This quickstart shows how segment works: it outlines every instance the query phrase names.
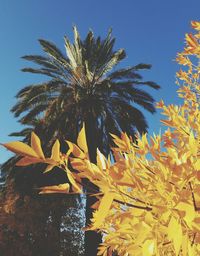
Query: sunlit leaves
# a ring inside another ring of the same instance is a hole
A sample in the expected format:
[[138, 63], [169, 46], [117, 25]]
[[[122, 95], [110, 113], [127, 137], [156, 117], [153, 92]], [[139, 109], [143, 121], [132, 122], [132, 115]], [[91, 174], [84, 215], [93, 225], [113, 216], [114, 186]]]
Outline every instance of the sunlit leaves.
[[45, 171], [45, 173], [50, 171], [56, 166], [60, 165], [63, 161], [61, 157], [60, 148], [60, 142], [57, 140], [56, 140], [52, 148], [51, 154], [51, 158], [50, 159], [46, 159], [46, 161], [44, 162], [48, 163], [48, 165], [45, 170], [44, 173]]
[[37, 135], [33, 132], [31, 136], [31, 148], [36, 152], [39, 157], [44, 159], [45, 158], [44, 155], [41, 145], [40, 139], [39, 139]]
[[37, 158], [38, 156], [36, 152], [29, 146], [24, 143], [16, 141], [17, 142], [11, 142], [3, 144], [3, 146], [7, 148], [9, 150], [17, 154], [24, 156], [32, 157], [36, 157]]
[[109, 192], [108, 192], [106, 193], [105, 193], [100, 202], [99, 208], [98, 208], [97, 212], [95, 212], [93, 219], [94, 224], [93, 225], [92, 229], [95, 229], [100, 228], [111, 207], [111, 205], [113, 201], [114, 196], [113, 193]]
[[182, 242], [182, 227], [178, 219], [177, 219], [173, 217], [172, 217], [169, 223], [168, 228], [168, 235], [169, 239], [173, 242], [173, 245], [175, 250], [176, 256], [178, 256], [178, 254], [179, 254]]
[[[99, 188], [98, 194], [94, 191], [92, 196], [96, 196], [98, 200], [93, 207], [95, 209], [91, 225], [86, 229], [97, 230], [103, 232], [103, 242], [99, 249], [98, 255], [105, 256], [112, 255], [112, 251], [117, 251], [118, 256], [142, 256], [166, 255], [179, 256], [193, 256], [200, 255], [200, 198], [199, 194], [200, 188], [200, 88], [199, 79], [200, 69], [199, 65], [200, 55], [200, 22], [194, 21], [191, 26], [196, 30], [197, 34], [186, 34], [186, 46], [183, 52], [177, 55], [177, 62], [184, 67], [177, 73], [178, 95], [183, 101], [183, 105], [177, 106], [172, 104], [167, 106], [162, 99], [156, 106], [161, 109], [164, 117], [161, 121], [167, 128], [163, 133], [148, 138], [145, 133], [141, 136], [137, 135], [135, 141], [128, 137], [126, 133], [122, 133], [120, 138], [112, 134], [114, 145], [112, 155], [112, 161], [97, 150], [97, 164], [91, 163], [88, 154], [88, 150], [84, 126], [77, 137], [77, 144], [67, 141], [70, 150], [65, 154], [60, 154], [60, 145], [57, 140], [53, 146], [51, 157], [45, 159], [39, 138], [33, 133], [31, 140], [31, 147], [21, 142], [14, 142], [3, 144], [6, 148], [22, 156], [17, 165], [26, 165], [42, 162], [48, 164], [47, 171], [51, 170], [55, 166], [63, 167], [70, 183], [41, 188], [40, 193], [82, 193], [82, 180], [86, 178]], [[75, 171], [68, 168], [68, 161]]]
[[67, 176], [72, 186], [72, 190], [75, 192], [80, 193], [82, 192], [82, 186], [78, 184], [75, 180], [75, 178], [74, 178], [72, 173], [71, 173], [69, 169], [67, 171]]
[[196, 21], [192, 21], [191, 24], [193, 28], [199, 31], [200, 31], [200, 22]]
[[144, 244], [143, 245], [142, 250], [143, 256], [150, 256], [155, 255], [155, 244], [154, 240], [146, 240]]
[[49, 171], [53, 169], [53, 167], [61, 165], [63, 161], [60, 151], [60, 144], [58, 140], [55, 142], [52, 148], [52, 153], [50, 158], [48, 157], [45, 158], [41, 145], [41, 142], [38, 136], [33, 132], [31, 134], [31, 147], [26, 144], [22, 142], [12, 142], [4, 144], [1, 144], [6, 148], [22, 157], [16, 164], [18, 166], [26, 166], [32, 164], [40, 163], [44, 163], [48, 164], [47, 168], [46, 168], [45, 172]]

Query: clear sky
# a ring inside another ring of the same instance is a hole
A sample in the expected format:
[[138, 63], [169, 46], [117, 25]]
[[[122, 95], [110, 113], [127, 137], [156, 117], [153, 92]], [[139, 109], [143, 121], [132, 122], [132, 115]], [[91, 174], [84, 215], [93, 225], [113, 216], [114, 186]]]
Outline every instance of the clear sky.
[[[142, 62], [152, 64], [152, 69], [143, 73], [145, 80], [153, 80], [162, 86], [162, 90], [156, 91], [151, 90], [152, 94], [158, 102], [161, 98], [167, 103], [180, 103], [176, 95], [175, 74], [179, 67], [174, 61], [177, 52], [183, 50], [184, 40], [184, 34], [190, 31], [190, 20], [200, 20], [200, 0], [126, 0], [122, 1], [118, 0], [34, 0], [0, 0], [0, 84], [1, 88], [0, 99], [0, 118], [1, 122], [0, 131], [0, 143], [16, 139], [8, 136], [9, 133], [20, 130], [22, 128], [10, 112], [11, 107], [16, 103], [15, 96], [20, 89], [29, 84], [43, 81], [47, 78], [21, 72], [20, 69], [30, 64], [19, 58], [27, 54], [38, 54], [42, 53], [39, 45], [37, 39], [41, 38], [49, 40], [56, 43], [64, 51], [63, 36], [66, 35], [72, 38], [72, 26], [76, 24], [83, 39], [90, 27], [97, 35], [105, 36], [109, 28], [113, 27], [113, 34], [116, 39], [116, 49], [123, 48], [127, 51], [127, 59], [123, 62], [124, 66], [134, 65]], [[148, 133], [158, 132], [161, 126], [159, 122], [160, 116], [159, 112], [153, 115], [146, 115], [150, 128]], [[0, 147], [0, 163], [8, 159], [10, 153]]]

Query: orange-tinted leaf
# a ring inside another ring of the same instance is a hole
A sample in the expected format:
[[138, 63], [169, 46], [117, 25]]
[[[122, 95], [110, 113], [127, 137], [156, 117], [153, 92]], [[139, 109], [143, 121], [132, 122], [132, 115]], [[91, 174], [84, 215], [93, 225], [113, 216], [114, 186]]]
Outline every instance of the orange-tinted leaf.
[[26, 156], [38, 158], [38, 155], [37, 154], [31, 147], [24, 143], [23, 142], [15, 141], [16, 142], [11, 142], [3, 144], [1, 144], [9, 150], [17, 154], [24, 156]]
[[106, 192], [108, 193], [105, 193], [100, 202], [99, 208], [98, 209], [96, 213], [95, 214], [95, 222], [93, 226], [94, 229], [99, 227], [103, 222], [107, 215], [109, 211], [114, 198], [114, 194], [110, 192]]
[[56, 140], [52, 148], [51, 156], [51, 160], [52, 159], [55, 161], [59, 162], [60, 160], [60, 142], [57, 140]]
[[16, 163], [16, 166], [27, 166], [29, 165], [43, 162], [41, 159], [32, 157], [26, 157], [26, 156], [22, 158]]
[[106, 160], [104, 156], [99, 150], [97, 147], [97, 166], [102, 170], [106, 170]]
[[77, 146], [69, 141], [66, 141], [69, 147], [69, 153], [71, 153], [76, 157], [82, 159], [84, 159], [86, 156], [84, 152]]
[[45, 158], [44, 155], [41, 145], [41, 142], [38, 136], [33, 132], [31, 134], [31, 146], [34, 151], [35, 151], [38, 156], [39, 157], [44, 159]]
[[195, 210], [193, 204], [190, 204], [181, 202], [177, 205], [176, 209], [186, 212], [185, 213], [184, 219], [189, 226], [195, 217]]
[[72, 166], [75, 170], [82, 171], [86, 170], [87, 166], [86, 166], [84, 161], [82, 159], [74, 158], [69, 158], [70, 162], [72, 165]]
[[55, 166], [56, 165], [51, 165], [51, 164], [47, 166], [44, 172], [45, 173], [50, 172], [48, 171], [52, 171]]
[[192, 21], [191, 24], [193, 28], [199, 31], [200, 31], [200, 22], [198, 21]]
[[38, 193], [40, 194], [53, 193], [68, 193], [69, 191], [69, 189], [70, 187], [68, 183], [64, 183], [64, 184], [55, 185], [51, 186], [47, 186], [39, 188], [42, 190]]
[[83, 124], [83, 126], [80, 132], [79, 133], [77, 140], [77, 143], [80, 148], [86, 153], [88, 152], [87, 140], [86, 139], [85, 124]]
[[82, 191], [81, 187], [82, 188], [79, 184], [77, 184], [74, 178], [72, 173], [68, 170], [67, 171], [67, 175], [70, 182], [72, 184], [72, 188], [74, 192], [81, 193]]

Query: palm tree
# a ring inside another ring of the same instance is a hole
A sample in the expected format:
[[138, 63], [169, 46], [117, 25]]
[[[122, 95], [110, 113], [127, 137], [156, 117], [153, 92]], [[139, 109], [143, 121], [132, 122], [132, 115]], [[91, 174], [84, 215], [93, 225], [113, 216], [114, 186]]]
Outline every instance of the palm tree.
[[[144, 116], [138, 108], [139, 105], [151, 113], [155, 113], [154, 100], [150, 94], [141, 89], [142, 86], [146, 86], [156, 89], [160, 89], [156, 83], [149, 81], [144, 82], [138, 71], [144, 69], [150, 69], [151, 65], [141, 64], [125, 68], [114, 69], [126, 56], [124, 49], [114, 51], [115, 38], [112, 38], [111, 29], [104, 40], [99, 37], [95, 38], [93, 32], [90, 30], [85, 39], [81, 40], [76, 27], [74, 27], [74, 43], [70, 43], [68, 38], [64, 37], [66, 54], [64, 54], [51, 42], [41, 39], [39, 41], [46, 55], [45, 56], [35, 55], [29, 55], [22, 57], [26, 60], [31, 61], [40, 66], [37, 68], [24, 68], [23, 71], [38, 74], [42, 74], [51, 78], [48, 81], [37, 84], [30, 85], [20, 90], [16, 96], [18, 101], [12, 110], [16, 118], [21, 116], [20, 122], [25, 125], [30, 124], [31, 120], [38, 120], [45, 125], [44, 142], [56, 137], [63, 142], [66, 138], [75, 141], [80, 128], [85, 123], [89, 152], [91, 161], [96, 162], [96, 152], [97, 146], [104, 154], [108, 154], [110, 150], [111, 140], [110, 133], [118, 134], [122, 131], [126, 132], [129, 136], [134, 136], [137, 129], [140, 133], [146, 133], [148, 126]], [[96, 255], [97, 245], [101, 240], [99, 235], [87, 232], [85, 250], [86, 255]], [[87, 209], [86, 213], [87, 223], [91, 215], [90, 207], [94, 200], [87, 197]]]

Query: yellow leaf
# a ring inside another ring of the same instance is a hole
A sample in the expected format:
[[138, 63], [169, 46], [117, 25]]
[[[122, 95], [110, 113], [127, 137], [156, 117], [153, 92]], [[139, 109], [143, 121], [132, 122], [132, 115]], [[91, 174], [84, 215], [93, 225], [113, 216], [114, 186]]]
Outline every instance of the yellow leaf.
[[187, 251], [188, 253], [188, 236], [186, 235], [183, 236], [182, 247], [182, 254], [183, 256], [187, 256], [188, 255]]
[[51, 156], [51, 160], [52, 159], [57, 162], [61, 161], [60, 160], [60, 142], [57, 140], [56, 140], [52, 148]]
[[86, 170], [87, 168], [86, 164], [85, 163], [82, 159], [74, 158], [69, 158], [70, 162], [72, 165], [72, 166], [75, 170], [82, 171]]
[[88, 153], [88, 149], [86, 137], [85, 126], [85, 124], [83, 124], [83, 126], [80, 132], [79, 133], [77, 140], [77, 143], [80, 148], [86, 153]]
[[102, 170], [106, 170], [106, 160], [104, 156], [99, 150], [97, 147], [97, 166]]
[[110, 167], [109, 171], [109, 175], [111, 176], [113, 180], [118, 180], [122, 179], [122, 178], [124, 175], [124, 171], [120, 169], [117, 165], [118, 164], [114, 164], [114, 165]]
[[72, 174], [68, 168], [67, 173], [67, 175], [69, 180], [72, 185], [72, 188], [74, 192], [81, 193], [82, 192], [81, 187], [79, 184], [77, 184]]
[[200, 171], [200, 159], [198, 159], [194, 164], [194, 166], [195, 170]]
[[194, 219], [196, 214], [195, 213], [194, 206], [183, 202], [181, 202], [176, 206], [176, 210], [177, 209], [185, 212], [184, 220], [186, 221], [189, 226], [193, 220]]
[[127, 134], [123, 132], [122, 131], [121, 138], [126, 144], [128, 150], [130, 150], [131, 144], [130, 145], [130, 140]]
[[150, 256], [154, 255], [155, 251], [155, 242], [152, 240], [146, 240], [142, 246], [142, 250], [143, 256]]
[[186, 256], [197, 256], [196, 252], [195, 251], [195, 247], [190, 244], [192, 243], [189, 242], [187, 243], [188, 247], [188, 255]]
[[198, 143], [196, 142], [198, 142], [196, 138], [194, 136], [193, 132], [191, 132], [189, 138], [189, 144], [191, 152], [193, 155], [196, 155], [198, 150]]
[[126, 144], [124, 141], [117, 136], [111, 133], [110, 134], [113, 138], [114, 143], [122, 150], [126, 150], [127, 149]]
[[69, 147], [69, 149], [68, 154], [72, 153], [75, 157], [77, 157], [81, 159], [85, 159], [86, 157], [85, 153], [77, 146], [73, 143], [69, 142], [71, 141], [66, 141]]
[[181, 225], [178, 221], [178, 220], [173, 217], [172, 217], [169, 223], [168, 228], [168, 236], [169, 238], [173, 243], [175, 250], [176, 256], [178, 256], [181, 247], [183, 235], [182, 233], [182, 229]]
[[114, 194], [110, 192], [106, 192], [108, 193], [105, 193], [100, 202], [100, 204], [97, 212], [95, 212], [95, 221], [93, 227], [93, 229], [95, 229], [97, 228], [102, 224], [108, 213], [112, 204], [114, 198]]
[[26, 156], [38, 158], [38, 155], [37, 154], [31, 147], [24, 143], [23, 142], [15, 141], [16, 142], [11, 142], [3, 144], [1, 144], [9, 150], [17, 154], [24, 156]]
[[191, 21], [191, 24], [193, 28], [199, 31], [200, 31], [200, 22], [198, 21]]
[[62, 184], [50, 186], [47, 186], [39, 188], [42, 190], [38, 193], [40, 194], [53, 193], [68, 193], [69, 191], [69, 187], [70, 189], [69, 183], [66, 183]]
[[[142, 221], [142, 222], [136, 224], [136, 226], [135, 224], [133, 228], [136, 230], [137, 230], [137, 236], [135, 240], [135, 243], [138, 244], [143, 244], [149, 233], [151, 229], [151, 225], [150, 227], [146, 222]], [[137, 212], [139, 213], [139, 211]], [[139, 214], [137, 215], [139, 216]]]
[[52, 170], [55, 166], [56, 165], [50, 165], [52, 164], [48, 165], [43, 173], [46, 173]]
[[27, 166], [31, 164], [39, 163], [43, 162], [42, 160], [38, 158], [30, 157], [24, 156], [26, 157], [24, 157], [17, 162], [16, 165], [17, 166]]
[[38, 136], [33, 132], [31, 134], [31, 146], [34, 151], [35, 151], [38, 156], [39, 157], [44, 159], [45, 158], [44, 155], [41, 145], [41, 142]]

